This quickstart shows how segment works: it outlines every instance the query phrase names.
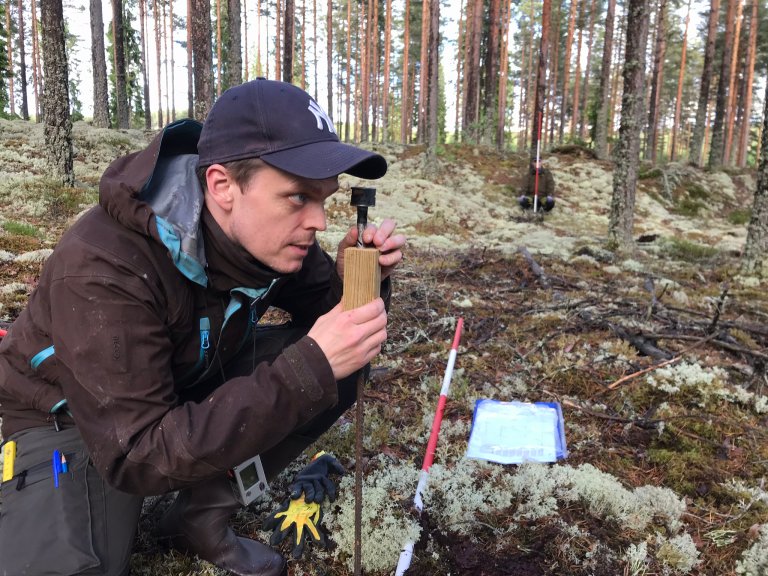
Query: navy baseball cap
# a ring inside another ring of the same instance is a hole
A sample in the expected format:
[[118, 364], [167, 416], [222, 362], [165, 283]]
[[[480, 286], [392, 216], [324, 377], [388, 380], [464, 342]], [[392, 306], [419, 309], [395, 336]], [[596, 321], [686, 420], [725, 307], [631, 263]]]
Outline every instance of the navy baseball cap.
[[324, 179], [344, 173], [366, 179], [378, 179], [387, 172], [387, 162], [381, 155], [340, 142], [330, 118], [308, 93], [292, 84], [259, 78], [228, 89], [217, 99], [204, 122], [198, 145], [198, 165], [202, 167], [249, 158], [259, 158], [268, 164], [291, 174], [310, 179]]

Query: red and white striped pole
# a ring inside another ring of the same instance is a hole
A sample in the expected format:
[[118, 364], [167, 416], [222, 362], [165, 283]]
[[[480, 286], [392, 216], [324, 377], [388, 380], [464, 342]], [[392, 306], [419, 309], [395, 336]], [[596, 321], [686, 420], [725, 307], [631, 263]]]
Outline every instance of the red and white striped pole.
[[[447, 400], [455, 362], [463, 328], [463, 318], [459, 318], [456, 329], [443, 381], [437, 408], [435, 414], [425, 456], [419, 478], [414, 498], [414, 505], [420, 513], [423, 509], [422, 495], [427, 483], [429, 470], [433, 462], [445, 405]], [[400, 556], [396, 570], [396, 576], [402, 576], [410, 565], [413, 553], [414, 541], [408, 541], [405, 546]]]

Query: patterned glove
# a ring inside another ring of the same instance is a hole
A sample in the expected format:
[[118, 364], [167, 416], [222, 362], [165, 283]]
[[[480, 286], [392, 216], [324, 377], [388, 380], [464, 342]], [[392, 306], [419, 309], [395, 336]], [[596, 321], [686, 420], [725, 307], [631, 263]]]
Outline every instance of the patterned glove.
[[327, 494], [330, 501], [334, 501], [336, 497], [336, 486], [328, 477], [330, 473], [344, 474], [345, 470], [336, 458], [324, 452], [319, 452], [313, 459], [311, 463], [298, 473], [289, 487], [291, 499], [297, 499], [303, 494], [307, 502], [321, 503]]
[[327, 545], [326, 538], [321, 525], [322, 511], [319, 503], [312, 502], [308, 503], [301, 497], [295, 500], [285, 501], [279, 509], [265, 519], [262, 527], [266, 530], [273, 530], [269, 543], [274, 546], [280, 544], [288, 535], [292, 535], [292, 557], [298, 559], [303, 553], [307, 540], [323, 548]]

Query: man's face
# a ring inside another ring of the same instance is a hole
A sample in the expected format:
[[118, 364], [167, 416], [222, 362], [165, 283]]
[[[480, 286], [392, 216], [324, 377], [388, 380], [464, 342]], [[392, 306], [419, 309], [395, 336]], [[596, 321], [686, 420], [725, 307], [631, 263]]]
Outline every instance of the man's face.
[[325, 200], [338, 189], [338, 178], [334, 177], [321, 180], [310, 180], [294, 176], [270, 166], [266, 166], [256, 171], [242, 190], [235, 184], [229, 231], [230, 238], [244, 248], [260, 262], [281, 273], [291, 273], [300, 270], [304, 258], [315, 241], [316, 232], [326, 230]]

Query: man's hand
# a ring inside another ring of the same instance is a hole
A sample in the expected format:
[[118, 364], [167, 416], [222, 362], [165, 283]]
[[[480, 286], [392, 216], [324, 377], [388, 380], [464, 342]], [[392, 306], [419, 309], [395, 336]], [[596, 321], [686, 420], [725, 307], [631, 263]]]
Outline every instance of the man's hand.
[[313, 502], [307, 503], [303, 497], [296, 500], [285, 501], [279, 509], [268, 516], [263, 523], [263, 529], [273, 531], [269, 543], [274, 546], [279, 544], [291, 533], [293, 537], [291, 541], [293, 558], [298, 558], [303, 554], [307, 539], [324, 548], [327, 546], [325, 535], [320, 524], [322, 517], [322, 511], [319, 504]]
[[291, 499], [298, 499], [303, 493], [305, 501], [309, 502], [322, 503], [326, 495], [332, 503], [336, 497], [336, 487], [329, 477], [331, 473], [342, 475], [346, 472], [340, 462], [333, 456], [324, 452], [319, 452], [311, 462], [296, 475], [293, 482], [290, 486], [291, 494]]
[[367, 364], [379, 353], [387, 335], [386, 331], [387, 315], [383, 300], [379, 297], [371, 302], [352, 310], [344, 311], [340, 303], [325, 315], [319, 317], [307, 334], [316, 342], [326, 357], [333, 371], [335, 379], [339, 380], [353, 373]]
[[[403, 258], [402, 249], [406, 243], [406, 237], [402, 234], [394, 234], [396, 223], [393, 219], [385, 219], [378, 228], [374, 225], [368, 225], [363, 234], [363, 243], [377, 248], [380, 252], [379, 261], [381, 268], [381, 279], [383, 280], [390, 275]], [[337, 254], [336, 263], [339, 276], [343, 279], [344, 271], [344, 250], [349, 247], [355, 247], [358, 234], [356, 227], [352, 227], [339, 244]]]

